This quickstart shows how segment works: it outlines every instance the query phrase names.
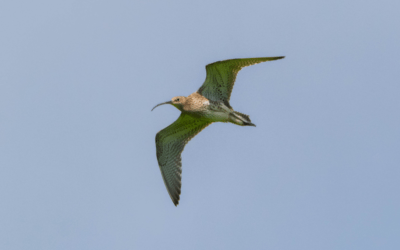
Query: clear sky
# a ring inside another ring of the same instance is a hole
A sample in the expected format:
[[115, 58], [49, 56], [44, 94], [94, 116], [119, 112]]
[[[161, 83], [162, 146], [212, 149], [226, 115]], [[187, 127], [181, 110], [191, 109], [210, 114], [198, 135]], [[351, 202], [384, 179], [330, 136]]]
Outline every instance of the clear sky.
[[[14, 250], [161, 249], [285, 249], [325, 250], [338, 249], [400, 249], [400, 1], [341, 0], [337, 1], [220, 1], [216, 0], [186, 1], [117, 0], [113, 1], [39, 1], [1, 1], [0, 7], [0, 249]], [[183, 153], [183, 182], [179, 207], [173, 205], [164, 185], [156, 159], [155, 134], [178, 118], [179, 110], [167, 105], [149, 111], [157, 104], [179, 95], [188, 95], [197, 90], [205, 80], [205, 64], [225, 59], [266, 56], [287, 56], [283, 60], [268, 62], [245, 68], [238, 75], [231, 99], [231, 105], [235, 110], [249, 115], [257, 127], [242, 127], [231, 124], [216, 123], [208, 127], [190, 142]]]

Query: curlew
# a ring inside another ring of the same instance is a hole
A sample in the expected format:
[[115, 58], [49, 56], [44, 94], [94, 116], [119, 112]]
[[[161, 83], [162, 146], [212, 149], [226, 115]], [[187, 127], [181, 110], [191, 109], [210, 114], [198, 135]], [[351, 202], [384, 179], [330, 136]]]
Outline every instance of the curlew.
[[197, 134], [213, 122], [228, 122], [242, 126], [255, 126], [251, 121], [248, 115], [243, 114], [233, 110], [229, 103], [230, 97], [237, 74], [242, 68], [248, 66], [267, 61], [277, 60], [285, 57], [270, 57], [252, 58], [234, 59], [215, 62], [206, 66], [206, 79], [202, 86], [195, 92], [187, 97], [181, 96], [174, 97], [171, 101], [158, 104], [152, 110], [161, 105], [166, 104], [170, 104], [180, 110], [181, 114], [176, 121], [156, 134], [156, 143], [157, 159], [166, 188], [175, 206], [179, 205], [179, 201], [181, 190], [181, 175], [182, 171], [181, 154], [186, 144]]

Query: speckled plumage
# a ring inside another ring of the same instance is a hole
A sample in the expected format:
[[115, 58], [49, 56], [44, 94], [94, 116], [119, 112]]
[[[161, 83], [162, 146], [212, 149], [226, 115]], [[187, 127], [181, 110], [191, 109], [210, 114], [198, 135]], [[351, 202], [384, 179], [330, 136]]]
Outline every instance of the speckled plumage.
[[206, 66], [207, 77], [205, 81], [198, 91], [193, 93], [187, 97], [179, 96], [174, 98], [170, 101], [156, 105], [153, 109], [162, 104], [171, 104], [181, 111], [180, 117], [172, 124], [157, 133], [156, 138], [156, 144], [157, 158], [164, 182], [168, 192], [175, 206], [178, 206], [181, 190], [181, 175], [182, 171], [181, 154], [186, 144], [198, 133], [213, 122], [230, 122], [242, 126], [255, 126], [251, 121], [248, 115], [243, 114], [233, 110], [229, 103], [230, 97], [237, 74], [244, 67], [263, 62], [281, 59], [285, 57], [263, 57], [261, 58], [252, 58], [234, 59], [215, 62]]

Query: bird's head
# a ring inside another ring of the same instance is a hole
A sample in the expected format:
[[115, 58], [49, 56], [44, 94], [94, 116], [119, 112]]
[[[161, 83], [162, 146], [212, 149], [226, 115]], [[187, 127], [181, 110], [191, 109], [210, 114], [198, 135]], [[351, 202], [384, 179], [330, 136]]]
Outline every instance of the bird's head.
[[161, 103], [155, 106], [152, 110], [153, 110], [157, 107], [164, 104], [170, 104], [174, 106], [181, 111], [183, 110], [183, 106], [186, 101], [186, 97], [182, 96], [176, 96], [178, 97], [174, 97], [171, 99], [172, 100], [167, 102]]

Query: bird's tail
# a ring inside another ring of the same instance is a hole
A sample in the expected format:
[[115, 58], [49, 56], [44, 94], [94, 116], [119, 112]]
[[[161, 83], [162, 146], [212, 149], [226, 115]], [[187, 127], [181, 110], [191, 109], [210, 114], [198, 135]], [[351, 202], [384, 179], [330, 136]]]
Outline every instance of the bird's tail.
[[231, 122], [238, 125], [243, 126], [256, 126], [255, 124], [251, 123], [251, 121], [248, 115], [235, 111], [234, 111], [230, 114], [229, 121]]

